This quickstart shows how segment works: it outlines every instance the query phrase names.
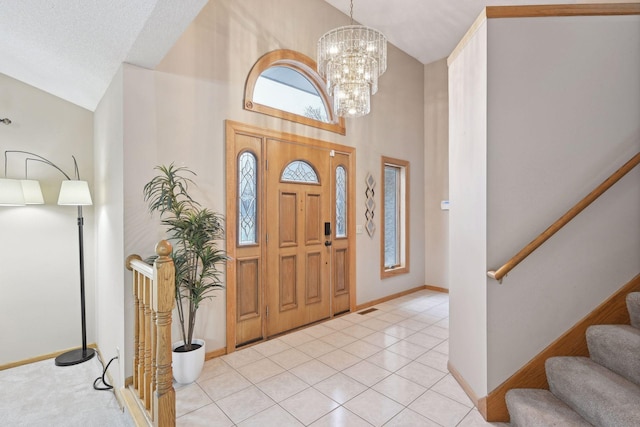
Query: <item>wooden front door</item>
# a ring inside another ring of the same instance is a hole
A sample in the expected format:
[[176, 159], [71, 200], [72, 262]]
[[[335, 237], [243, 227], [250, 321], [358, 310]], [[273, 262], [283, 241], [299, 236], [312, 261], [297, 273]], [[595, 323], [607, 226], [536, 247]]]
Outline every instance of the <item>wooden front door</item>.
[[331, 231], [329, 151], [297, 144], [267, 139], [267, 184], [266, 188], [267, 266], [266, 271], [267, 337], [326, 318], [330, 316], [330, 258]]
[[267, 130], [229, 121], [226, 126], [227, 152], [227, 203], [226, 220], [228, 264], [226, 278], [227, 302], [227, 352], [234, 351], [236, 347], [250, 343], [354, 309], [355, 305], [355, 207], [355, 152], [353, 148], [285, 133]]

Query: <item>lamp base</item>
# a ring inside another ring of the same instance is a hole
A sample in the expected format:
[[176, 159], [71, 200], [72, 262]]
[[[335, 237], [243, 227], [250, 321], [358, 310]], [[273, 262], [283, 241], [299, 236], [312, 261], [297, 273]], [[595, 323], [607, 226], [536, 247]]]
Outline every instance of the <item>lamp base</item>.
[[87, 348], [86, 351], [81, 348], [72, 350], [62, 354], [55, 358], [55, 366], [69, 366], [82, 363], [93, 358], [95, 354], [95, 350], [91, 348]]

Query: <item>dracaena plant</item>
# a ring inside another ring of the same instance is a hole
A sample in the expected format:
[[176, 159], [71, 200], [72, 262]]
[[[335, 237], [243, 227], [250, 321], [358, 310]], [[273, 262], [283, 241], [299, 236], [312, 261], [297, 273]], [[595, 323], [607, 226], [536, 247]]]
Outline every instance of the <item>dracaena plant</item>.
[[197, 312], [201, 302], [214, 296], [211, 291], [223, 288], [221, 266], [228, 260], [225, 252], [217, 247], [217, 242], [224, 237], [223, 216], [202, 206], [189, 195], [189, 185], [196, 185], [191, 178], [195, 173], [185, 167], [176, 167], [172, 164], [168, 166], [156, 166], [158, 174], [144, 186], [143, 193], [151, 213], [157, 212], [173, 246], [172, 256], [175, 266], [175, 290], [176, 306], [181, 328], [181, 334], [184, 345], [184, 351], [191, 351], [193, 335]]

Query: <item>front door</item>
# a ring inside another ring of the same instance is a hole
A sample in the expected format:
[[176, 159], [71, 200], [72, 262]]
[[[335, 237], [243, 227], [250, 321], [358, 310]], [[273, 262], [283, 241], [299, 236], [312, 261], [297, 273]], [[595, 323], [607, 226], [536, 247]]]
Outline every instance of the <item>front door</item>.
[[268, 162], [266, 175], [267, 181], [266, 190], [267, 264], [266, 271], [267, 337], [326, 318], [330, 317], [330, 246], [331, 242], [330, 179], [330, 154], [328, 150], [269, 139], [267, 143], [267, 154]]
[[229, 121], [226, 127], [227, 139], [226, 182], [227, 200], [226, 225], [228, 262], [226, 276], [227, 312], [227, 352], [244, 345], [354, 309], [355, 305], [355, 207], [355, 152], [353, 148], [318, 140], [263, 129]]

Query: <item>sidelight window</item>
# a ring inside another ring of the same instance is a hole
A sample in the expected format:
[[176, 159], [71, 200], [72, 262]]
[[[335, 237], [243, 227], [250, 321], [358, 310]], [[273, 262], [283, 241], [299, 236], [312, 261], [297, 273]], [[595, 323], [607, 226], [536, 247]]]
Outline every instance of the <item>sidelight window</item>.
[[346, 178], [346, 169], [342, 166], [338, 166], [336, 169], [335, 185], [336, 185], [335, 191], [336, 197], [336, 238], [347, 237], [347, 201]]
[[238, 241], [239, 245], [257, 244], [257, 162], [256, 157], [253, 153], [245, 151], [239, 157], [238, 164], [238, 182], [239, 206], [238, 213], [239, 217], [238, 224]]
[[383, 187], [382, 192], [382, 205], [381, 260], [381, 274], [382, 278], [409, 272], [409, 242], [408, 217], [409, 202], [408, 198], [409, 180], [409, 162], [383, 157], [382, 162]]

